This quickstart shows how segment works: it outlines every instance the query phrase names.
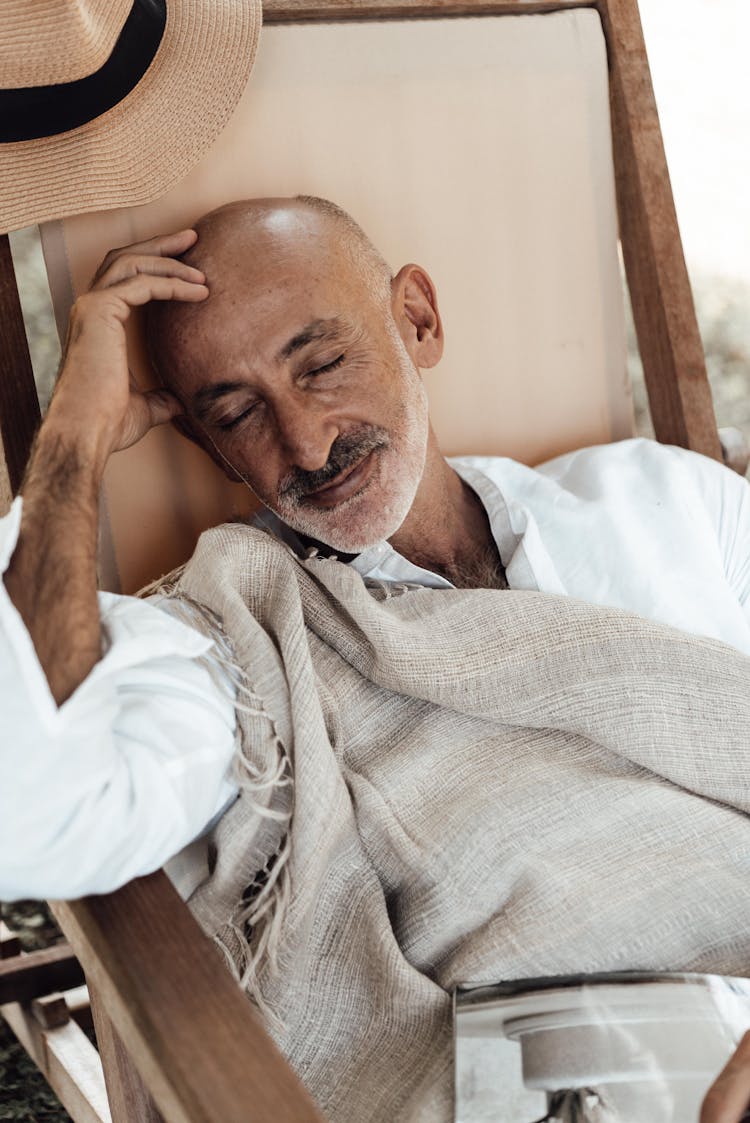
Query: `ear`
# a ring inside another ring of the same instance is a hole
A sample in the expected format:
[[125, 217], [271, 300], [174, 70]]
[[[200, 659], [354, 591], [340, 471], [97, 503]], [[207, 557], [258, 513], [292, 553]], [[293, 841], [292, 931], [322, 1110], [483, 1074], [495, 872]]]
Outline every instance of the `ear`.
[[417, 368], [430, 368], [435, 366], [442, 356], [444, 339], [435, 286], [425, 270], [414, 264], [407, 264], [400, 269], [391, 284], [391, 303], [393, 315], [404, 343]]
[[225, 461], [221, 457], [212, 444], [201, 431], [199, 427], [193, 425], [188, 417], [183, 414], [174, 418], [171, 423], [182, 435], [200, 447], [214, 462], [232, 482], [245, 482], [239, 474]]

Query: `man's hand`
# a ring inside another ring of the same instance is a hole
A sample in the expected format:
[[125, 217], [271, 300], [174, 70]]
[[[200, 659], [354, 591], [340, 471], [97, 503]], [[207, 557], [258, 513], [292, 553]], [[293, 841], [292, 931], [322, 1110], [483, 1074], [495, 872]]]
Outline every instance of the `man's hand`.
[[55, 700], [60, 705], [85, 678], [102, 655], [96, 569], [99, 489], [109, 454], [137, 442], [151, 427], [167, 421], [180, 412], [179, 402], [166, 391], [140, 391], [129, 373], [125, 327], [132, 309], [153, 300], [203, 301], [208, 294], [203, 274], [174, 258], [195, 244], [197, 233], [187, 230], [110, 252], [101, 265], [88, 292], [77, 300], [72, 310], [60, 377], [36, 442], [23, 488], [23, 513], [20, 538], [3, 581], [28, 630]]
[[750, 1030], [743, 1037], [736, 1051], [707, 1093], [702, 1106], [699, 1123], [740, 1123], [744, 1120], [750, 1120]]
[[186, 230], [109, 252], [98, 270], [89, 291], [78, 299], [72, 309], [60, 376], [44, 427], [63, 435], [105, 462], [110, 453], [134, 444], [153, 426], [166, 422], [181, 411], [178, 401], [165, 390], [141, 392], [130, 375], [127, 358], [125, 325], [133, 308], [153, 300], [202, 301], [208, 294], [203, 273], [175, 259], [193, 245], [197, 236], [193, 230]]

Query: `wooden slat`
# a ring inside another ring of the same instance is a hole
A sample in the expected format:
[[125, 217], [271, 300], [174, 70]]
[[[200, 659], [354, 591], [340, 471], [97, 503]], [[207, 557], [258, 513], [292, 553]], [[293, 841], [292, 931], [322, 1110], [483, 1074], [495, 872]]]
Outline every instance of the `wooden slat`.
[[[35, 433], [40, 421], [40, 410], [14, 273], [8, 235], [0, 235], [0, 446], [0, 502], [8, 484], [12, 493], [16, 494], [21, 484]], [[6, 477], [5, 486], [2, 477]]]
[[45, 949], [0, 960], [0, 1004], [12, 1002], [29, 1002], [33, 999], [52, 992], [66, 990], [80, 985], [84, 980], [83, 970], [66, 942]]
[[30, 1006], [31, 1014], [43, 1029], [52, 1029], [66, 1024], [70, 1019], [70, 1014], [65, 997], [61, 992], [55, 992], [33, 999]]
[[599, 0], [263, 0], [263, 16], [265, 24], [288, 22], [393, 19], [504, 14], [530, 14], [596, 6]]
[[32, 1000], [29, 1007], [31, 1014], [44, 1029], [51, 1029], [64, 1024], [72, 1017], [85, 1032], [93, 1032], [93, 1022], [88, 987], [84, 984], [62, 992], [54, 992]]
[[90, 996], [98, 1048], [103, 1064], [105, 1084], [113, 1123], [163, 1123], [163, 1117], [158, 1110], [135, 1065], [95, 993]]
[[95, 1048], [74, 1020], [70, 1019], [63, 1025], [50, 1029], [44, 1029], [27, 1008], [19, 1004], [14, 1003], [0, 1006], [0, 1013], [30, 1056], [42, 1072], [67, 1111], [76, 1123], [112, 1123], [99, 1058]]
[[138, 879], [112, 895], [53, 905], [53, 911], [77, 954], [84, 960], [89, 984], [104, 1008], [167, 1123], [321, 1123], [322, 1118], [305, 1090], [264, 1031], [247, 1000], [226, 969], [219, 952], [203, 933], [163, 873]]
[[705, 360], [682, 248], [636, 0], [599, 0], [609, 52], [614, 154], [621, 242], [656, 438], [664, 443], [678, 444], [721, 460], [721, 450], [706, 371]]
[[83, 984], [64, 992], [64, 996], [72, 1017], [79, 1021], [90, 1022], [90, 1000], [87, 986]]

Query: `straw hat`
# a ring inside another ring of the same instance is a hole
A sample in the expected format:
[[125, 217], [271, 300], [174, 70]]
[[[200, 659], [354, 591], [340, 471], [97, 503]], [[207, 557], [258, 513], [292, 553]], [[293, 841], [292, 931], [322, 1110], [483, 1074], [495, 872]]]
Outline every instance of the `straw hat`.
[[0, 233], [60, 216], [142, 203], [160, 196], [197, 163], [225, 125], [244, 89], [254, 61], [261, 22], [261, 0], [0, 0]]

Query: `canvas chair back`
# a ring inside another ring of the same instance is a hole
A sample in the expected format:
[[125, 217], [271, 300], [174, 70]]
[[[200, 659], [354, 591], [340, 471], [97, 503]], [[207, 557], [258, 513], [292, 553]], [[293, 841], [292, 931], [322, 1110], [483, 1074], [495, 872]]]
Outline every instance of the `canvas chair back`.
[[[446, 352], [438, 369], [425, 373], [436, 432], [445, 453], [505, 454], [533, 463], [576, 447], [619, 439], [632, 434], [632, 410], [627, 382], [605, 41], [598, 12], [585, 9], [541, 15], [265, 27], [250, 85], [234, 118], [204, 162], [166, 197], [151, 205], [48, 224], [42, 234], [61, 331], [73, 297], [82, 292], [107, 249], [191, 224], [202, 213], [233, 198], [314, 193], [331, 199], [350, 210], [396, 269], [408, 260], [424, 265], [436, 283], [446, 331]], [[104, 586], [129, 592], [186, 559], [203, 527], [249, 511], [256, 504], [243, 486], [230, 484], [206, 457], [170, 428], [162, 428], [132, 449], [112, 457], [105, 484], [105, 533], [101, 568]], [[136, 324], [132, 341], [140, 381], [151, 380]]]

